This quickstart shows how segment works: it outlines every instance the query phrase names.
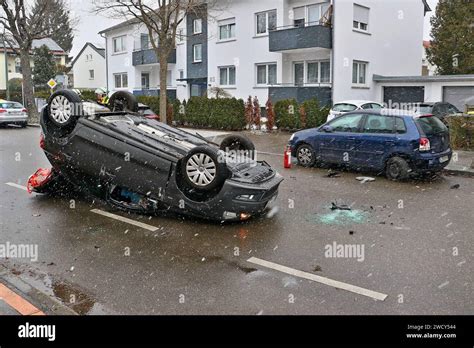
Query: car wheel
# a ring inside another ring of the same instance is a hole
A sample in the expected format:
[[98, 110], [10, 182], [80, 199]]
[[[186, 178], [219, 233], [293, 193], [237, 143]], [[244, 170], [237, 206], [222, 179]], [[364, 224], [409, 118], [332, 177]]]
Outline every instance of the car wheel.
[[221, 142], [220, 149], [225, 152], [236, 151], [241, 151], [245, 153], [249, 158], [255, 159], [255, 146], [252, 141], [243, 135], [234, 134], [229, 136], [228, 136]]
[[82, 101], [78, 94], [72, 91], [68, 90], [59, 90], [51, 95], [48, 101], [48, 110], [49, 118], [53, 123], [55, 125], [60, 128], [64, 128], [69, 127], [75, 125], [78, 116], [81, 116], [82, 112], [82, 108], [81, 107]]
[[311, 167], [315, 165], [316, 159], [316, 154], [314, 150], [310, 145], [305, 144], [299, 146], [296, 151], [297, 160], [299, 165], [305, 167]]
[[219, 160], [219, 157], [216, 151], [210, 147], [205, 145], [203, 146], [198, 146], [189, 151], [188, 155], [181, 161], [181, 173], [184, 177], [185, 182], [194, 189], [198, 191], [210, 191], [219, 187], [223, 184], [228, 175], [228, 170], [226, 164]]
[[110, 109], [115, 112], [116, 111], [127, 111], [135, 113], [138, 112], [138, 102], [136, 98], [132, 93], [125, 91], [118, 91], [113, 93], [110, 99], [108, 104]]
[[410, 171], [410, 167], [407, 161], [404, 159], [400, 157], [391, 157], [387, 163], [386, 168], [386, 177], [392, 180], [404, 180], [408, 178], [409, 176]]
[[21, 128], [23, 128], [27, 127], [27, 122], [23, 122], [20, 124]]

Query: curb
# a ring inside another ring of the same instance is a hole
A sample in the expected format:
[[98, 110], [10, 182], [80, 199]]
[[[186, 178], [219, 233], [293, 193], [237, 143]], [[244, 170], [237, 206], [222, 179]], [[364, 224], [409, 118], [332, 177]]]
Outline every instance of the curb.
[[34, 123], [28, 123], [28, 127], [40, 127], [40, 124]]
[[450, 175], [456, 176], [473, 177], [474, 177], [474, 170], [472, 171], [461, 170], [445, 168], [444, 170], [443, 168], [443, 173]]

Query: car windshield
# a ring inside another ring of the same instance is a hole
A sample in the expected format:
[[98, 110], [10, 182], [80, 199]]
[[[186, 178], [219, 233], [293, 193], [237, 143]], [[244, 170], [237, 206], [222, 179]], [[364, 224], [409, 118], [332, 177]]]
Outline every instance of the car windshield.
[[356, 110], [357, 107], [355, 105], [347, 103], [338, 103], [340, 104], [335, 104], [333, 108], [333, 111], [344, 112], [348, 112]]
[[6, 109], [22, 109], [23, 107], [20, 103], [14, 102], [4, 102], [0, 104], [1, 108]]
[[448, 130], [446, 126], [436, 117], [429, 116], [427, 117], [421, 117], [416, 119], [415, 121], [418, 126], [422, 129], [426, 136], [427, 135], [431, 135], [440, 133], [444, 132], [448, 132]]

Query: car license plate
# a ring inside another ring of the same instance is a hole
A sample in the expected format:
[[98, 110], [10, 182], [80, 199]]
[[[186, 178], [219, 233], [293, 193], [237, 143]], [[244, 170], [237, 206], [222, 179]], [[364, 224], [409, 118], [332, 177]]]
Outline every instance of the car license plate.
[[440, 157], [439, 162], [442, 163], [447, 162], [449, 160], [449, 156], [442, 156], [444, 157]]

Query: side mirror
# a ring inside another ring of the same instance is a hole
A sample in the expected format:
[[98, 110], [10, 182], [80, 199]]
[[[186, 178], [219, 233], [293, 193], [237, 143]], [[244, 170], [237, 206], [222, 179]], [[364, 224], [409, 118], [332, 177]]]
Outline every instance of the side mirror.
[[329, 133], [333, 132], [333, 128], [329, 125], [326, 125], [322, 127], [322, 131], [327, 132], [325, 133]]

